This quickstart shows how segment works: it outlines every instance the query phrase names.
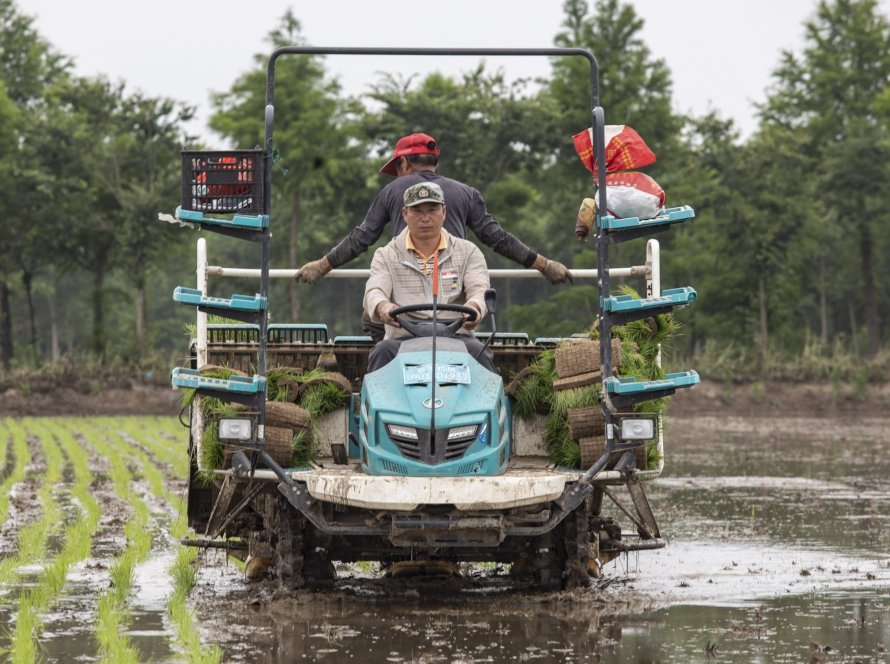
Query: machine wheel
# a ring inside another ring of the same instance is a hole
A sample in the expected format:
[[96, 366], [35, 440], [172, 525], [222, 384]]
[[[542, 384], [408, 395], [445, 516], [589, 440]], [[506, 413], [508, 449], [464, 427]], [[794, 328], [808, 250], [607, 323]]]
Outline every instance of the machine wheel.
[[563, 588], [569, 590], [587, 587], [589, 583], [588, 564], [590, 556], [589, 543], [589, 520], [590, 502], [589, 497], [583, 504], [565, 519], [564, 526], [563, 544], [565, 551], [565, 562], [562, 576]]
[[590, 558], [589, 543], [589, 523], [590, 501], [589, 498], [573, 512], [566, 517], [555, 529], [540, 539], [538, 554], [535, 560], [535, 578], [538, 585], [542, 590], [553, 591], [563, 589], [570, 590], [589, 586], [588, 563]]
[[305, 519], [281, 496], [276, 496], [275, 501], [273, 518], [269, 520], [275, 523], [272, 530], [275, 535], [274, 562], [274, 571], [280, 587], [287, 589], [294, 589], [303, 587], [306, 583], [304, 575], [305, 549]]

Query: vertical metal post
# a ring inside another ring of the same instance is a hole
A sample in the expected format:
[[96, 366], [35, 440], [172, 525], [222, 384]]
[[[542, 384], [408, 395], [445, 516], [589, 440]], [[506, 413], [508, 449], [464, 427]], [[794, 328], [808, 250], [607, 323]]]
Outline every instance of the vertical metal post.
[[[204, 312], [197, 310], [197, 315], [196, 319], [197, 327], [196, 342], [197, 368], [199, 369], [207, 363], [207, 350], [208, 340], [207, 321], [208, 315]], [[203, 237], [197, 240], [196, 280], [197, 282], [196, 287], [204, 297], [208, 294], [207, 263], [207, 258], [206, 241]]]
[[[600, 347], [602, 378], [604, 382], [612, 373], [611, 332], [611, 319], [599, 305], [605, 297], [609, 297], [611, 292], [608, 250], [609, 241], [606, 231], [599, 219], [607, 213], [605, 146], [604, 129], [605, 125], [604, 112], [601, 107], [595, 107], [593, 111], [592, 134], [597, 172], [597, 185], [598, 189], [596, 218], [597, 230], [598, 318], [600, 334]], [[611, 451], [614, 436], [612, 413], [606, 398], [605, 387], [603, 386], [604, 403], [603, 408], [607, 452]]]
[[[646, 246], [646, 265], [647, 269], [646, 290], [646, 297], [659, 297], [661, 293], [660, 248], [659, 240], [649, 239]], [[660, 474], [664, 466], [664, 421], [660, 417], [657, 422], [658, 426], [657, 444], [658, 464], [655, 470]], [[660, 347], [656, 356], [656, 363], [660, 368], [662, 361], [661, 348]]]
[[[270, 215], [271, 205], [271, 192], [273, 157], [273, 149], [272, 136], [274, 117], [274, 106], [269, 102], [265, 108], [265, 137], [263, 155], [263, 166], [264, 188], [262, 214]], [[261, 274], [260, 295], [268, 300], [270, 279], [269, 274], [271, 255], [271, 218], [262, 238]], [[260, 376], [266, 377], [268, 330], [268, 309], [260, 319], [259, 330], [259, 342], [257, 371]], [[260, 395], [258, 407], [258, 434], [261, 450], [264, 450], [266, 399], [268, 387], [267, 381], [264, 390]], [[275, 85], [271, 78], [266, 85]]]

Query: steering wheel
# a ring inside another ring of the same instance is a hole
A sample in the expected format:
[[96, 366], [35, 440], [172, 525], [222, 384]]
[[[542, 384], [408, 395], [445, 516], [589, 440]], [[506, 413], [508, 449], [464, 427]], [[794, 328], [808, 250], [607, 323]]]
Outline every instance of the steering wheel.
[[[435, 330], [432, 321], [414, 321], [407, 318], [397, 318], [403, 314], [418, 311], [433, 311], [433, 303], [423, 303], [397, 307], [389, 311], [389, 315], [398, 322], [401, 326], [415, 337], [432, 337], [435, 331], [435, 336], [454, 337], [462, 325], [467, 321], [463, 318], [457, 318], [447, 323], [436, 321]], [[468, 314], [470, 322], [475, 321], [479, 315], [475, 308], [464, 305], [443, 303], [434, 305], [437, 310], [450, 311]]]

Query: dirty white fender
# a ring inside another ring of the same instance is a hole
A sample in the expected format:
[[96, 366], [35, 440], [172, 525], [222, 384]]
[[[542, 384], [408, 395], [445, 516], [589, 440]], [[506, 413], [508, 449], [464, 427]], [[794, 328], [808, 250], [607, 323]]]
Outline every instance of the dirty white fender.
[[421, 505], [440, 504], [453, 504], [458, 510], [486, 510], [505, 509], [551, 501], [562, 495], [565, 484], [573, 475], [548, 470], [518, 470], [496, 477], [430, 477], [372, 476], [350, 469], [326, 469], [292, 472], [292, 479], [306, 482], [310, 494], [318, 500], [362, 508], [411, 511]]

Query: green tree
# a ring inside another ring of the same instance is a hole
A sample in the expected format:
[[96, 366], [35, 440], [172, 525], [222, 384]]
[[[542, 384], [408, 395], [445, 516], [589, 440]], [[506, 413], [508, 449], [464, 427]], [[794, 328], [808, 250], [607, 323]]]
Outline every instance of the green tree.
[[181, 144], [189, 140], [184, 135], [183, 124], [193, 116], [193, 110], [170, 99], [145, 97], [141, 92], [126, 97], [121, 89], [121, 98], [110, 119], [107, 139], [98, 144], [92, 164], [92, 171], [103, 188], [113, 197], [115, 205], [120, 211], [121, 224], [116, 235], [121, 266], [128, 280], [136, 289], [135, 341], [138, 348], [144, 347], [146, 340], [147, 305], [145, 294], [149, 269], [165, 256], [173, 244], [181, 244], [182, 238], [175, 228], [161, 228], [157, 222], [157, 212], [168, 207], [171, 200], [179, 198], [179, 152]]
[[[820, 195], [814, 206], [843, 232], [838, 242], [845, 238], [857, 248], [859, 270], [855, 284], [856, 291], [846, 296], [862, 303], [869, 355], [877, 352], [881, 339], [875, 257], [876, 241], [884, 240], [877, 229], [890, 222], [890, 193], [878, 183], [886, 181], [890, 159], [890, 114], [887, 107], [890, 84], [890, 22], [880, 13], [876, 0], [822, 0], [818, 5], [815, 16], [805, 24], [805, 45], [800, 55], [784, 51], [781, 63], [774, 74], [775, 85], [762, 109], [764, 122], [802, 133], [806, 151], [818, 168], [811, 175], [819, 180]], [[825, 245], [821, 259], [824, 263], [839, 253], [837, 243]]]
[[52, 246], [61, 259], [63, 272], [81, 270], [90, 276], [92, 316], [91, 350], [99, 357], [105, 357], [109, 342], [106, 320], [107, 279], [112, 271], [124, 263], [120, 240], [125, 222], [125, 214], [108, 181], [108, 172], [114, 168], [107, 161], [106, 147], [117, 139], [115, 124], [123, 103], [123, 84], [114, 84], [102, 79], [75, 78], [68, 84], [60, 87], [55, 96], [56, 110], [53, 116], [59, 123], [59, 139], [52, 172], [67, 182], [69, 195], [61, 199], [65, 229], [54, 236]]
[[[629, 124], [641, 134], [657, 155], [677, 144], [682, 122], [672, 111], [672, 82], [669, 69], [663, 60], [654, 58], [640, 35], [644, 22], [631, 4], [615, 0], [597, 0], [591, 15], [587, 0], [566, 0], [563, 6], [565, 17], [562, 31], [555, 38], [556, 46], [588, 48], [595, 55], [599, 72], [600, 104], [607, 112], [606, 121], [612, 124]], [[562, 128], [569, 136], [591, 125], [589, 74], [586, 60], [572, 57], [556, 59], [553, 64], [553, 72], [549, 85], [550, 94], [557, 104]]]
[[[67, 59], [55, 52], [33, 27], [33, 19], [20, 13], [13, 0], [0, 0], [0, 127], [0, 177], [8, 184], [0, 189], [0, 204], [5, 211], [5, 231], [0, 242], [0, 345], [0, 366], [9, 370], [14, 351], [10, 286], [16, 268], [22, 266], [23, 246], [40, 239], [32, 229], [34, 222], [29, 205], [23, 204], [28, 192], [35, 189], [35, 177], [40, 175], [32, 169], [26, 143], [34, 124], [34, 117], [40, 114], [44, 106], [44, 96], [48, 88], [66, 76], [70, 64]], [[22, 274], [30, 305], [31, 275]], [[32, 333], [31, 344], [36, 344], [33, 320], [33, 306], [29, 306]]]
[[[640, 35], [644, 23], [631, 5], [615, 0], [597, 0], [591, 13], [587, 0], [565, 0], [563, 30], [554, 37], [556, 46], [588, 48], [597, 60], [599, 76], [599, 99], [608, 124], [627, 124], [636, 129], [658, 157], [658, 163], [647, 169], [666, 190], [677, 181], [676, 171], [684, 163], [685, 153], [679, 140], [684, 120], [672, 112], [672, 85], [670, 73], [664, 61], [654, 58]], [[542, 239], [541, 251], [569, 265], [591, 267], [596, 261], [595, 243], [580, 245], [574, 240], [573, 228], [580, 201], [593, 194], [594, 183], [579, 161], [570, 137], [592, 125], [589, 66], [584, 58], [566, 57], [553, 60], [552, 72], [537, 101], [547, 119], [541, 124], [539, 152], [549, 155], [542, 167], [528, 171], [527, 183], [535, 192], [534, 203], [525, 209], [529, 215], [523, 225], [535, 226]], [[548, 297], [561, 306], [566, 316], [554, 318], [542, 306], [536, 316], [534, 305], [523, 312], [523, 322], [540, 334], [561, 334], [578, 331], [590, 325], [594, 306], [577, 307], [577, 295], [561, 288]], [[643, 252], [643, 240], [638, 240], [615, 248], [612, 255], [615, 264], [640, 263]], [[526, 290], [530, 299], [540, 299], [547, 291], [537, 284]], [[594, 289], [587, 289], [591, 297], [596, 297]]]
[[[347, 229], [356, 223], [359, 210], [368, 202], [367, 173], [362, 144], [354, 139], [355, 133], [352, 129], [359, 107], [353, 100], [341, 98], [339, 83], [326, 77], [321, 59], [315, 56], [290, 54], [277, 59], [275, 82], [275, 150], [280, 151], [281, 159], [274, 175], [273, 224], [286, 223], [287, 233], [279, 236], [287, 242], [287, 266], [294, 268], [332, 246]], [[264, 137], [263, 112], [265, 104], [267, 56], [255, 55], [255, 67], [237, 79], [230, 90], [213, 96], [214, 114], [210, 122], [211, 128], [243, 147], [262, 145]], [[271, 48], [303, 44], [298, 21], [289, 10], [281, 20], [279, 27], [269, 34]], [[292, 282], [288, 287], [290, 320], [296, 321], [302, 318], [300, 292]], [[327, 300], [329, 288], [319, 288], [313, 295]], [[273, 242], [273, 251], [283, 245]]]

